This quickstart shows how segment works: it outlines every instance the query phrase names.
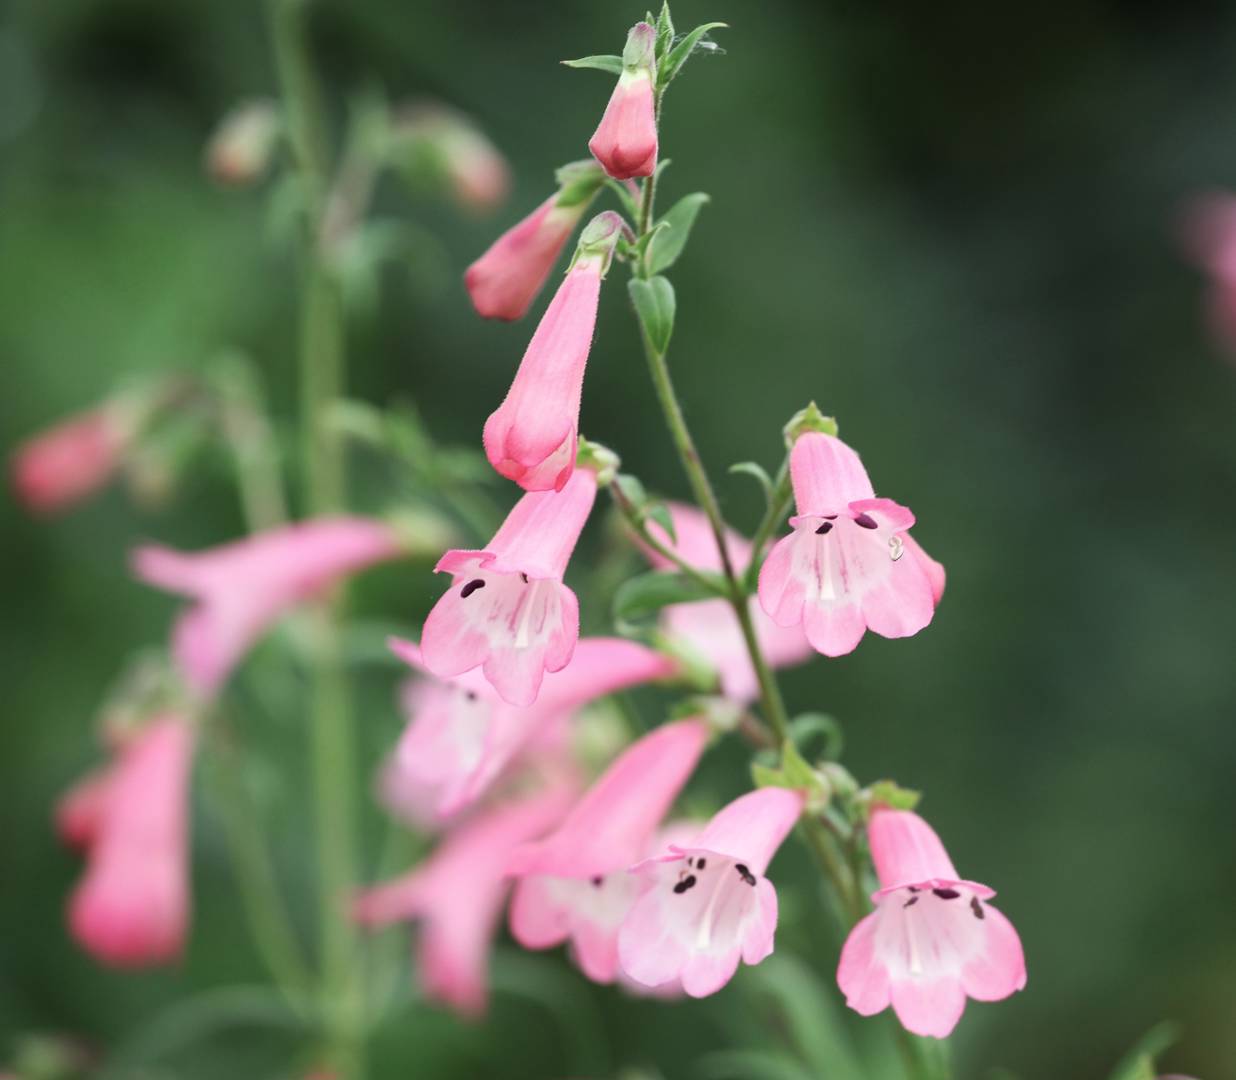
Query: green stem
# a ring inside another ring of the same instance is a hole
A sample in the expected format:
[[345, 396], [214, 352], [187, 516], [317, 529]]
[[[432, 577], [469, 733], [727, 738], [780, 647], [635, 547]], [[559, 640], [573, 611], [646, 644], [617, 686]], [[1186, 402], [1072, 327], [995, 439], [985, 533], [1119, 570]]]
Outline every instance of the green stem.
[[793, 498], [792, 487], [790, 481], [787, 455], [774, 481], [765, 513], [752, 539], [752, 559], [747, 575], [747, 586], [749, 591], [754, 591], [756, 587], [767, 544], [777, 530], [786, 521]]

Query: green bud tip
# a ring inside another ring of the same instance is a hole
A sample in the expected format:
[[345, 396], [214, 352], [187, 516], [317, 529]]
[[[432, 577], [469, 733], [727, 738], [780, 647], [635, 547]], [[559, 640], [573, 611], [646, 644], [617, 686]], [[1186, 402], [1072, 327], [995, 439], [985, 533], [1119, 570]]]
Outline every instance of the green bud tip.
[[639, 22], [629, 32], [626, 44], [623, 51], [623, 65], [628, 72], [642, 71], [650, 73], [655, 69], [656, 30], [647, 22]]
[[784, 427], [783, 432], [787, 448], [791, 448], [800, 436], [809, 432], [819, 432], [834, 436], [838, 435], [838, 428], [835, 418], [823, 415], [813, 400], [808, 406], [796, 413]]
[[609, 485], [617, 474], [621, 464], [619, 456], [613, 451], [599, 443], [593, 442], [581, 437], [579, 441], [576, 463], [576, 467], [589, 469], [596, 474], [598, 486], [603, 488]]

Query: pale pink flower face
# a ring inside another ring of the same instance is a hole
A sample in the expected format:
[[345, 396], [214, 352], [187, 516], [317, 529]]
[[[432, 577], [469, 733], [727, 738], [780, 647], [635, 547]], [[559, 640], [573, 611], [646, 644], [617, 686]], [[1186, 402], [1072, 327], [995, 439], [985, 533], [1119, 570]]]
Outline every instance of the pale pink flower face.
[[719, 812], [690, 845], [671, 847], [669, 854], [642, 862], [632, 873], [648, 882], [621, 929], [617, 943], [622, 969], [634, 980], [652, 988], [680, 980], [684, 992], [699, 998], [717, 992], [732, 978], [740, 961], [755, 965], [772, 953], [777, 917], [777, 898], [773, 886], [764, 876], [768, 863], [802, 812], [802, 799], [796, 792], [767, 787], [740, 797]]
[[519, 943], [530, 950], [550, 948], [569, 941], [577, 964], [588, 977], [600, 983], [614, 982], [618, 971], [618, 932], [643, 886], [627, 869], [644, 854], [659, 823], [695, 767], [708, 736], [706, 725], [692, 720], [663, 725], [628, 748], [591, 787], [553, 834], [538, 843], [525, 845], [513, 852], [507, 871], [518, 878], [510, 912], [510, 930]]
[[127, 425], [116, 409], [101, 407], [72, 417], [25, 442], [14, 453], [11, 460], [12, 482], [17, 496], [30, 510], [40, 513], [50, 513], [67, 508], [104, 486], [115, 473], [130, 436]]
[[361, 892], [354, 905], [355, 918], [366, 925], [379, 926], [402, 920], [415, 920], [421, 924], [418, 948], [418, 973], [427, 996], [471, 1017], [483, 1013], [487, 1004], [488, 958], [509, 884], [503, 872], [512, 849], [551, 828], [570, 804], [573, 789], [558, 785], [522, 800], [495, 805], [450, 831], [427, 861], [393, 882]]
[[658, 143], [652, 73], [643, 69], [634, 71], [624, 71], [620, 76], [597, 129], [589, 142], [589, 149], [608, 175], [619, 180], [649, 176], [656, 170]]
[[943, 584], [943, 570], [916, 545], [907, 544], [908, 530], [916, 520], [910, 511], [889, 499], [876, 498], [858, 455], [834, 436], [812, 432], [798, 438], [791, 453], [791, 475], [799, 514], [789, 521], [794, 531], [775, 545], [760, 571], [759, 598], [764, 611], [781, 627], [802, 626], [811, 645], [826, 656], [840, 656], [854, 650], [867, 628], [887, 638], [910, 636], [930, 623]]
[[69, 923], [75, 939], [98, 959], [115, 967], [135, 967], [172, 961], [181, 954], [189, 916], [187, 849], [187, 789], [194, 739], [193, 728], [180, 717], [168, 716], [153, 721], [124, 746], [110, 776], [107, 795], [89, 850], [89, 865], [69, 904]]
[[1021, 942], [1012, 924], [989, 902], [995, 894], [988, 886], [959, 878], [939, 838], [923, 820], [912, 812], [876, 809], [868, 827], [871, 851], [882, 888], [872, 897], [877, 909], [858, 923], [847, 938], [840, 960], [837, 980], [849, 1006], [864, 1016], [876, 1014], [891, 1005], [904, 1028], [916, 1034], [941, 1038], [948, 1037], [962, 1015], [967, 997], [982, 1001], [1002, 1000], [1026, 985], [1026, 971]]
[[[558, 723], [588, 702], [619, 689], [670, 675], [674, 669], [673, 661], [635, 642], [614, 638], [586, 638], [578, 642], [570, 662], [564, 669], [546, 676], [536, 703], [526, 708], [506, 704], [476, 670], [445, 682], [427, 678], [416, 681], [406, 697], [409, 723], [382, 781], [385, 800], [418, 826], [441, 825], [480, 798], [524, 753], [542, 748], [543, 737], [555, 734]], [[392, 650], [414, 668], [425, 672], [419, 649], [410, 642], [392, 640]]]
[[510, 705], [525, 707], [536, 701], [545, 672], [559, 671], [569, 663], [578, 637], [578, 605], [574, 593], [562, 583], [562, 576], [596, 496], [596, 476], [588, 469], [576, 470], [560, 492], [530, 492], [521, 498], [485, 550], [449, 550], [434, 569], [452, 575], [452, 584], [425, 620], [421, 648], [424, 665], [439, 678], [449, 679], [479, 667], [498, 695]]
[[595, 327], [603, 264], [596, 258], [581, 257], [567, 274], [541, 320], [526, 351], [506, 398], [484, 425], [483, 440], [487, 457], [496, 471], [529, 491], [561, 490], [574, 469], [578, 442], [578, 425], [585, 368]]
[[542, 288], [586, 206], [586, 201], [568, 208], [558, 208], [556, 194], [549, 198], [527, 217], [500, 236], [488, 250], [467, 269], [464, 283], [475, 308], [483, 318], [510, 320], [522, 318]]
[[[723, 695], [742, 704], [759, 697], [758, 682], [739, 622], [727, 600], [717, 599], [667, 606], [662, 613], [662, 627], [673, 637], [679, 638], [703, 657], [717, 671]], [[671, 502], [669, 508], [676, 538], [676, 542], [654, 522], [649, 526], [660, 540], [697, 568], [718, 572], [723, 568], [716, 541], [706, 516], [698, 508]], [[776, 669], [805, 661], [813, 651], [800, 626], [780, 627], [767, 616], [754, 598], [749, 602], [756, 634], [767, 661]], [[744, 573], [752, 557], [751, 543], [731, 530], [727, 534], [727, 548], [734, 570]], [[673, 570], [672, 562], [649, 548], [645, 553], [656, 569]]]
[[142, 547], [133, 554], [135, 574], [147, 583], [195, 598], [196, 605], [179, 618], [173, 636], [173, 652], [182, 676], [197, 693], [213, 695], [260, 636], [286, 611], [336, 582], [371, 565], [398, 556], [400, 548], [392, 532], [380, 522], [359, 518], [340, 517], [316, 519], [278, 529], [191, 555], [156, 546]]

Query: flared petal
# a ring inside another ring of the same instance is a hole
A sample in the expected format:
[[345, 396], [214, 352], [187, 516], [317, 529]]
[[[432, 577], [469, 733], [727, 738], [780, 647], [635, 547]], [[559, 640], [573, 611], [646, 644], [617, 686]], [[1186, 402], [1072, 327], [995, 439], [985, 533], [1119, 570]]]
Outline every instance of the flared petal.
[[870, 1016], [883, 1011], [891, 1003], [891, 991], [888, 969], [876, 955], [875, 946], [877, 915], [873, 913], [866, 916], [851, 930], [842, 949], [837, 974], [838, 985], [845, 996], [847, 1005], [861, 1015]]
[[964, 1012], [966, 997], [959, 978], [946, 976], [931, 981], [903, 980], [894, 982], [891, 987], [891, 1002], [898, 1019], [906, 1030], [918, 1035], [943, 1039], [950, 1035]]
[[915, 560], [923, 571], [930, 586], [933, 602], [938, 605], [944, 593], [946, 584], [946, 572], [943, 565], [927, 554], [918, 542], [908, 533], [903, 533], [900, 537], [905, 547], [907, 556]]
[[961, 969], [962, 983], [968, 996], [976, 1000], [989, 1002], [1001, 1000], [1026, 986], [1026, 970], [1023, 949], [1019, 936], [1009, 920], [998, 910], [989, 904], [983, 904], [980, 910], [984, 911], [985, 932], [981, 949], [970, 957]]

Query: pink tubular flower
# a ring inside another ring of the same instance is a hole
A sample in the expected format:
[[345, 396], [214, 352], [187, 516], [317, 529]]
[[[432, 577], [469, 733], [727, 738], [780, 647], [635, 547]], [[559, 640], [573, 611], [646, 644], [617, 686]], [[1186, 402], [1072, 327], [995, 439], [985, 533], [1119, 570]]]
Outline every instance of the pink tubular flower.
[[87, 774], [63, 795], [56, 805], [54, 817], [57, 832], [64, 843], [77, 850], [84, 851], [90, 848], [98, 835], [103, 820], [112, 786], [113, 772], [112, 768], [102, 768]]
[[1026, 973], [1021, 941], [1009, 920], [987, 902], [996, 894], [987, 886], [960, 879], [938, 836], [922, 818], [912, 812], [878, 808], [867, 826], [872, 856], [882, 888], [872, 898], [877, 908], [852, 929], [839, 959], [838, 982], [851, 1008], [868, 1017], [891, 1004], [903, 1027], [916, 1034], [944, 1038], [954, 1029], [963, 1012], [967, 996], [982, 1001], [998, 1001], [1025, 987]]
[[642, 888], [639, 880], [625, 871], [645, 854], [654, 831], [694, 769], [709, 735], [704, 723], [692, 719], [664, 725], [637, 741], [619, 756], [574, 807], [556, 831], [542, 841], [521, 846], [511, 856], [507, 871], [518, 878], [510, 912], [510, 929], [517, 942], [530, 949], [546, 949], [570, 940], [576, 962], [588, 978], [601, 983], [613, 982], [618, 972], [617, 933]]
[[909, 540], [907, 531], [916, 521], [910, 510], [889, 499], [877, 498], [857, 453], [837, 438], [818, 431], [799, 436], [791, 452], [791, 476], [799, 515], [789, 520], [794, 531], [775, 545], [763, 565], [759, 580], [759, 598], [764, 611], [782, 628], [801, 624], [813, 648], [827, 656], [839, 656], [853, 651], [867, 629], [889, 638], [913, 635], [929, 623], [944, 585], [944, 570]]
[[685, 993], [698, 998], [715, 993], [732, 978], [741, 960], [754, 966], [772, 953], [777, 917], [777, 893], [764, 875], [769, 861], [802, 812], [802, 796], [782, 788], [763, 788], [740, 797], [721, 810], [689, 846], [671, 846], [671, 854], [644, 861], [632, 872], [650, 883], [623, 924], [617, 940], [622, 969], [635, 981], [653, 987], [680, 979]]
[[448, 679], [480, 666], [484, 675], [502, 699], [513, 706], [529, 706], [536, 700], [545, 671], [557, 672], [569, 664], [579, 633], [578, 603], [573, 592], [561, 582], [566, 566], [593, 504], [597, 489], [596, 476], [590, 469], [578, 469], [560, 492], [531, 492], [521, 497], [485, 550], [452, 550], [445, 553], [434, 570], [452, 575], [452, 585], [433, 608], [424, 624], [421, 646], [423, 664], [439, 678]]
[[509, 884], [504, 875], [505, 863], [512, 849], [551, 828], [569, 806], [572, 789], [558, 785], [519, 802], [496, 805], [450, 832], [428, 861], [400, 878], [361, 893], [353, 906], [356, 920], [375, 927], [401, 920], [418, 920], [423, 924], [418, 948], [420, 977], [427, 996], [471, 1017], [481, 1015], [486, 1008], [488, 955]]
[[488, 461], [502, 475], [530, 491], [561, 489], [575, 468], [583, 378], [595, 325], [600, 287], [624, 224], [620, 216], [610, 210], [595, 217], [581, 234], [575, 260], [537, 327], [506, 397], [484, 425], [483, 440]]
[[31, 510], [38, 513], [51, 513], [75, 504], [104, 486], [115, 473], [132, 435], [132, 426], [123, 409], [105, 405], [69, 418], [29, 440], [16, 450], [11, 461], [12, 482], [17, 496]]
[[[666, 632], [696, 649], [716, 669], [724, 696], [743, 704], [759, 697], [758, 682], [740, 626], [727, 600], [715, 599], [666, 606], [661, 621]], [[675, 542], [654, 523], [650, 524], [660, 540], [693, 565], [701, 569], [720, 572], [722, 566], [716, 540], [706, 516], [694, 507], [670, 502], [669, 509], [676, 538]], [[774, 668], [793, 665], [807, 659], [813, 651], [799, 626], [784, 628], [772, 621], [752, 598], [750, 604], [757, 637], [767, 660]], [[752, 557], [752, 544], [731, 530], [727, 534], [727, 546], [731, 563], [738, 573], [744, 572]], [[645, 552], [653, 566], [666, 571], [675, 568], [672, 562], [650, 549]]]
[[658, 145], [655, 109], [655, 29], [646, 22], [640, 22], [629, 33], [623, 56], [624, 67], [596, 131], [589, 142], [589, 149], [611, 177], [621, 180], [652, 175], [656, 168]]
[[108, 793], [89, 852], [89, 867], [69, 902], [69, 923], [77, 942], [104, 963], [118, 967], [134, 967], [167, 962], [180, 956], [189, 917], [187, 850], [187, 789], [194, 738], [193, 728], [181, 717], [168, 715], [152, 721], [125, 746], [111, 776]]
[[[478, 800], [542, 731], [592, 700], [622, 688], [668, 676], [675, 668], [672, 660], [633, 641], [614, 638], [586, 638], [579, 641], [568, 666], [546, 677], [535, 704], [528, 707], [511, 706], [502, 700], [475, 670], [446, 682], [419, 679], [409, 697], [410, 722], [400, 741], [385, 787], [388, 799], [406, 810], [416, 825], [440, 824]], [[392, 639], [392, 651], [418, 671], [425, 671], [418, 647], [410, 642]]]
[[283, 527], [191, 555], [158, 546], [141, 547], [133, 555], [135, 575], [149, 584], [192, 597], [199, 602], [179, 619], [174, 632], [173, 652], [183, 678], [200, 694], [215, 693], [256, 640], [285, 611], [336, 582], [368, 566], [397, 556], [401, 551], [394, 533], [379, 521], [353, 517], [320, 518]]

